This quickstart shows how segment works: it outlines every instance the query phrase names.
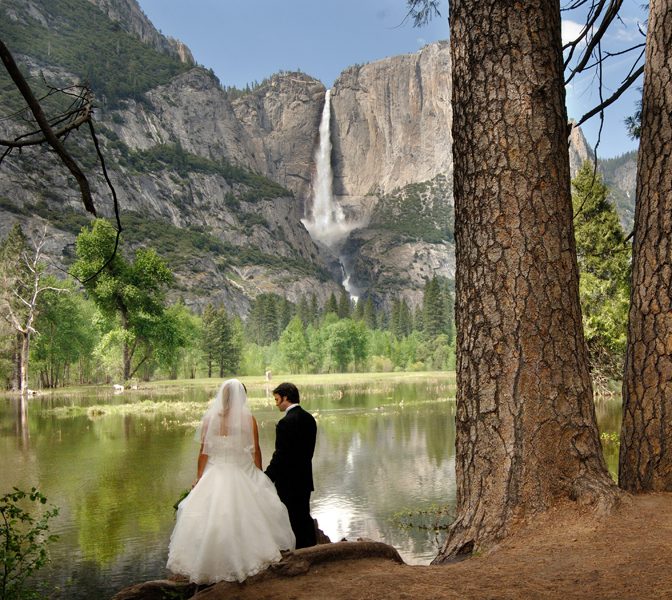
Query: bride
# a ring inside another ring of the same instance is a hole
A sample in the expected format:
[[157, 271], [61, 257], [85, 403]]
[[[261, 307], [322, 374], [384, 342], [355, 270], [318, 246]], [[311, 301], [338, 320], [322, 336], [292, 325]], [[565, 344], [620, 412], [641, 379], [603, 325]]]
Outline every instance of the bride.
[[201, 443], [198, 459], [197, 480], [191, 492], [178, 506], [177, 519], [170, 541], [167, 566], [173, 573], [187, 576], [191, 582], [208, 584], [223, 580], [241, 582], [281, 558], [281, 550], [294, 550], [295, 542], [287, 511], [277, 494], [274, 485], [262, 470], [257, 424], [249, 409], [244, 387], [237, 379], [231, 379], [224, 382], [204, 416], [197, 435]]

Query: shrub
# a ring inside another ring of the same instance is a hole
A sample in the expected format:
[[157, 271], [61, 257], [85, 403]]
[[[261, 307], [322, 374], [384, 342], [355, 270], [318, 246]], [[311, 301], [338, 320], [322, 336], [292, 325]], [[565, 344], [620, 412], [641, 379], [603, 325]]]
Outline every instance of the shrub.
[[5, 600], [15, 600], [28, 597], [38, 598], [37, 594], [32, 593], [24, 588], [27, 577], [48, 563], [47, 544], [56, 540], [59, 536], [47, 535], [49, 527], [49, 520], [57, 515], [59, 511], [57, 507], [52, 506], [38, 517], [23, 508], [26, 500], [43, 505], [48, 501], [34, 486], [29, 493], [16, 488], [0, 498], [0, 559], [2, 563], [2, 572], [0, 578], [0, 599]]

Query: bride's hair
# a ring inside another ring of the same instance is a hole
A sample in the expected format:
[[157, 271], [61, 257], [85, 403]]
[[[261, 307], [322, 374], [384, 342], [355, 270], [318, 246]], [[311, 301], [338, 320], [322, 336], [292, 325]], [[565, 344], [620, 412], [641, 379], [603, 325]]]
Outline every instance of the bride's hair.
[[226, 436], [230, 441], [228, 447], [235, 447], [249, 451], [253, 451], [252, 416], [247, 403], [246, 390], [242, 383], [236, 379], [231, 379], [224, 382], [220, 387], [216, 396], [207, 410], [197, 431], [197, 438], [203, 445], [203, 454], [211, 455], [222, 449], [221, 442], [222, 438]]

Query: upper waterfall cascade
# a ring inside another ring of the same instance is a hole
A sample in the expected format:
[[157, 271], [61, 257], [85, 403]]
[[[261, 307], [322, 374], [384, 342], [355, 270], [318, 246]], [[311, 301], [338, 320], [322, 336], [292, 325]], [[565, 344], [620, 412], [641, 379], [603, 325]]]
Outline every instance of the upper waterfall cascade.
[[332, 147], [330, 133], [330, 125], [331, 105], [330, 96], [331, 90], [327, 90], [325, 96], [325, 103], [323, 108], [319, 130], [319, 145], [315, 154], [316, 172], [313, 188], [313, 197], [312, 206], [306, 218], [302, 220], [313, 239], [322, 243], [337, 253], [349, 232], [354, 228], [354, 224], [348, 224], [342, 208], [335, 200], [332, 189], [333, 181], [333, 173], [331, 163], [331, 155]]

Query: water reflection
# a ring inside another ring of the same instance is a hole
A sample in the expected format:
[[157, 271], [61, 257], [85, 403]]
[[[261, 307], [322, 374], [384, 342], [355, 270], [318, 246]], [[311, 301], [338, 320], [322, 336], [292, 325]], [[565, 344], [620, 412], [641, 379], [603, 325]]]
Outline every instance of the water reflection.
[[[193, 420], [203, 412], [218, 383], [214, 381], [208, 386], [96, 397], [34, 398], [22, 416], [16, 401], [0, 401], [0, 450], [5, 458], [0, 478], [0, 491], [35, 485], [62, 510], [52, 530], [62, 536], [51, 552], [55, 563], [42, 575], [51, 589], [60, 588], [62, 598], [108, 597], [129, 583], [164, 576], [168, 540], [174, 521], [173, 503], [194, 478], [197, 447], [193, 434]], [[382, 540], [395, 546], [408, 563], [426, 563], [435, 556], [440, 540], [432, 531], [402, 528], [393, 517], [401, 511], [455, 505], [454, 451], [455, 380], [445, 377], [414, 383], [385, 383], [302, 387], [302, 404], [317, 417], [318, 437], [314, 465], [316, 490], [311, 511], [331, 540], [366, 538]], [[264, 465], [268, 463], [273, 450], [276, 421], [282, 416], [275, 408], [270, 385], [249, 386], [252, 409], [258, 420]], [[602, 431], [617, 432], [620, 425], [620, 402], [600, 401], [595, 407]], [[617, 444], [603, 442], [611, 472], [617, 469]], [[65, 405], [83, 411], [62, 417], [53, 410]]]

